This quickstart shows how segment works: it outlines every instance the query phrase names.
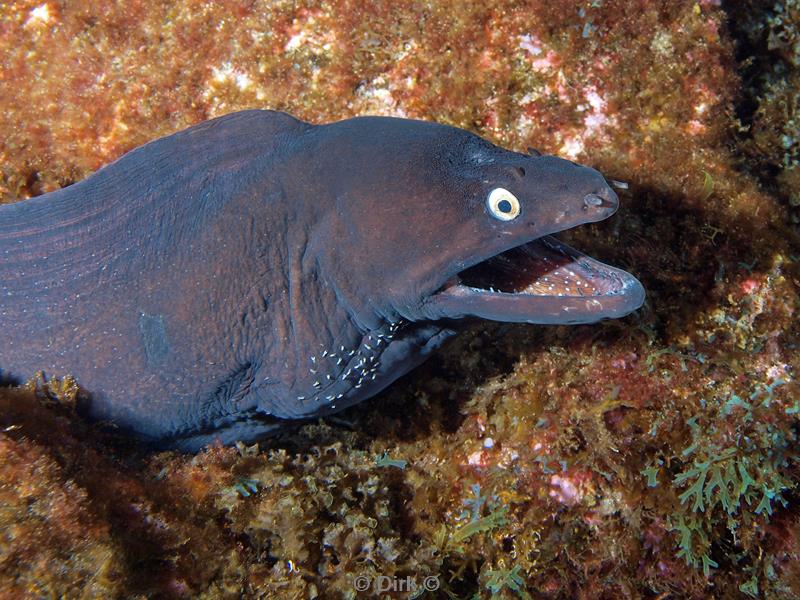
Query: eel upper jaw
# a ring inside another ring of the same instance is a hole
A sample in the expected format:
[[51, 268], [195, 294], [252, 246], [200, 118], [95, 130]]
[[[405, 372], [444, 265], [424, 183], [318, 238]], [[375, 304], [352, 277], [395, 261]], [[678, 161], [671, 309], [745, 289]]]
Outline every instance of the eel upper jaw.
[[639, 281], [627, 272], [604, 264], [574, 249], [550, 236], [546, 236], [501, 253], [468, 268], [451, 278], [425, 302], [425, 311], [428, 318], [460, 318], [472, 316], [498, 321], [540, 324], [568, 324], [591, 323], [602, 319], [622, 317], [637, 309], [643, 304], [645, 293]]

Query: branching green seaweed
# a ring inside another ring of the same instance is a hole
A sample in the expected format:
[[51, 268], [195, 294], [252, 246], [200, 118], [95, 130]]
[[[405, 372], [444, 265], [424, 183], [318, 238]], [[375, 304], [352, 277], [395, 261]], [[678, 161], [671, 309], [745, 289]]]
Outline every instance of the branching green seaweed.
[[394, 459], [390, 457], [388, 449], [380, 455], [375, 458], [375, 462], [376, 466], [383, 468], [388, 467], [394, 467], [400, 469], [405, 469], [407, 465], [407, 461], [402, 459]]
[[[777, 506], [787, 506], [786, 494], [797, 486], [797, 481], [792, 479], [790, 466], [799, 459], [795, 454], [795, 436], [791, 429], [778, 427], [769, 418], [769, 409], [775, 400], [773, 391], [785, 382], [777, 380], [769, 384], [756, 384], [748, 398], [732, 393], [726, 399], [707, 402], [707, 413], [693, 417], [687, 421], [691, 431], [692, 443], [680, 453], [681, 460], [692, 459], [673, 477], [672, 484], [682, 492], [677, 496], [681, 508], [672, 515], [669, 528], [678, 534], [678, 556], [694, 567], [701, 568], [706, 576], [720, 564], [711, 556], [723, 530], [735, 540], [743, 528], [752, 528], [769, 520]], [[641, 472], [648, 477], [648, 485], [653, 480], [652, 467]], [[757, 583], [745, 584], [748, 593], [757, 588]]]
[[248, 497], [254, 494], [258, 493], [260, 482], [254, 479], [243, 478], [239, 478], [232, 487], [232, 490], [236, 492], [241, 496]]
[[520, 573], [521, 566], [517, 565], [510, 569], [501, 568], [501, 569], [487, 571], [488, 579], [485, 584], [485, 588], [489, 590], [494, 597], [506, 589], [512, 591], [520, 598], [529, 599], [530, 597], [524, 586], [524, 580]]
[[454, 531], [450, 539], [453, 544], [457, 545], [476, 534], [484, 532], [489, 532], [507, 523], [505, 516], [508, 509], [504, 507], [493, 512], [486, 516], [470, 522]]

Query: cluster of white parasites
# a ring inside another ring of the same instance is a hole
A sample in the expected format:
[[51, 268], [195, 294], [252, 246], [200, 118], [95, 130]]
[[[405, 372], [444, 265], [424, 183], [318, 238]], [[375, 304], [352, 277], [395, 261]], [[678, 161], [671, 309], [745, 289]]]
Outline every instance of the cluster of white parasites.
[[[380, 366], [379, 357], [400, 328], [402, 322], [389, 322], [386, 327], [371, 332], [362, 338], [362, 343], [357, 348], [349, 350], [342, 345], [330, 351], [325, 348], [320, 356], [310, 356], [309, 373], [316, 378], [313, 384], [314, 394], [311, 398], [318, 404], [331, 404], [332, 409], [336, 408], [335, 402], [343, 398], [350, 389], [358, 389], [377, 378], [377, 372]], [[343, 392], [324, 395], [323, 391], [338, 383], [351, 382], [351, 386]], [[307, 396], [297, 396], [298, 401], [305, 401]]]

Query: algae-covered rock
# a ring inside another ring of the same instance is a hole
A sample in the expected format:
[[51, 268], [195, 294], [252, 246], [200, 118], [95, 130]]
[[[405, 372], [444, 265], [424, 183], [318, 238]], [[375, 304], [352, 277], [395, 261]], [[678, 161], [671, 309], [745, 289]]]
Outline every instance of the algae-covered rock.
[[431, 119], [464, 127], [512, 150], [532, 147], [586, 163], [629, 185], [617, 217], [569, 233], [577, 246], [640, 277], [649, 295], [644, 309], [624, 320], [574, 328], [479, 324], [372, 402], [252, 447], [213, 447], [194, 455], [147, 452], [105, 424], [85, 424], [73, 414], [75, 383], [46, 381], [0, 390], [0, 597], [333, 598], [379, 597], [494, 598], [800, 598], [797, 434], [800, 424], [798, 285], [796, 210], [797, 10], [792, 2], [740, 2], [723, 11], [718, 2], [515, 1], [461, 2], [54, 2], [41, 0], [0, 5], [0, 202], [11, 202], [70, 184], [141, 143], [211, 117], [244, 108], [277, 108], [316, 122], [369, 113]]
[[740, 116], [742, 123], [740, 134], [740, 148], [746, 159], [744, 167], [771, 188], [774, 194], [790, 203], [794, 223], [800, 220], [800, 106], [800, 3], [795, 0], [738, 0], [731, 5], [731, 25], [739, 40], [739, 54], [742, 62], [743, 84]]

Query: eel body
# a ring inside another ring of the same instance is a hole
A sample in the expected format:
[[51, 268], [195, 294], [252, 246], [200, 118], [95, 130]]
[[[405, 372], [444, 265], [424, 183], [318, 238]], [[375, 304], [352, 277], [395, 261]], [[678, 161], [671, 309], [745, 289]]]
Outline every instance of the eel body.
[[82, 388], [81, 410], [163, 446], [194, 450], [211, 441], [253, 440], [291, 421], [334, 413], [374, 395], [420, 363], [457, 330], [463, 318], [546, 324], [585, 323], [626, 315], [643, 304], [644, 290], [633, 276], [593, 260], [551, 237], [555, 232], [608, 217], [617, 209], [618, 198], [598, 171], [551, 156], [521, 154], [501, 149], [464, 130], [434, 123], [382, 117], [363, 117], [315, 126], [279, 112], [253, 110], [220, 117], [139, 147], [85, 180], [52, 193], [0, 207], [0, 375], [5, 382], [20, 382], [43, 370], [47, 377], [74, 376]]

